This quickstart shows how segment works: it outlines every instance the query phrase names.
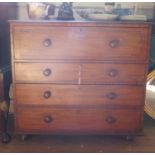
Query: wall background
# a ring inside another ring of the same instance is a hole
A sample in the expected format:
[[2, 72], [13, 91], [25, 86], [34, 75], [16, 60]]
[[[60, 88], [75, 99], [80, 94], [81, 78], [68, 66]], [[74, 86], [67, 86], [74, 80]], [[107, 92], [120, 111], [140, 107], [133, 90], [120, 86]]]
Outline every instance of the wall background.
[[[154, 9], [155, 3], [153, 2], [140, 2], [136, 3], [132, 2], [122, 2], [120, 3], [123, 8], [131, 8], [136, 7], [135, 12], [135, 14], [140, 15], [146, 15], [148, 19], [153, 19], [154, 17]], [[93, 9], [91, 8], [99, 9], [103, 9], [105, 5], [105, 2], [74, 2], [73, 5], [74, 8], [84, 8], [89, 9], [87, 8]], [[18, 5], [18, 19], [25, 20], [29, 19], [28, 18], [27, 10], [27, 6], [25, 5], [29, 4], [24, 2], [19, 2]], [[56, 3], [57, 2], [52, 2], [52, 4], [56, 5], [58, 8], [61, 3], [62, 2]], [[117, 1], [116, 6], [118, 3]]]

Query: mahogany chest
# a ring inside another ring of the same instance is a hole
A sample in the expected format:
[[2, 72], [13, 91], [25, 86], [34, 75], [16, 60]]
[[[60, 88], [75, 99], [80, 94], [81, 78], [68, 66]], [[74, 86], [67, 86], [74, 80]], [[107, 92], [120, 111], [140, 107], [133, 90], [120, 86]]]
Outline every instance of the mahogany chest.
[[145, 90], [148, 61], [151, 27], [149, 23], [107, 22], [76, 22], [56, 21], [52, 22], [48, 21], [11, 21], [10, 24], [11, 39], [13, 82], [15, 121], [15, 127], [18, 134], [92, 134], [118, 134], [131, 135], [139, 133], [142, 129], [143, 125], [143, 116], [145, 97]]

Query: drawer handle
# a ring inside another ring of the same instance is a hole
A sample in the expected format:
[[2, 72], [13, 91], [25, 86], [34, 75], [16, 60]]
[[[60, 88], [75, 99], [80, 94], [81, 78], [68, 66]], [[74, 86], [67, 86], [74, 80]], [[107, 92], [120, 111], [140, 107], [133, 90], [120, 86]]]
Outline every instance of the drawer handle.
[[111, 40], [109, 44], [109, 45], [111, 48], [115, 48], [119, 47], [120, 42], [118, 41], [120, 40]]
[[43, 95], [44, 98], [47, 99], [51, 97], [52, 95], [51, 91], [45, 91]]
[[48, 38], [43, 41], [43, 46], [47, 47], [51, 46], [52, 42], [51, 39]]
[[116, 122], [116, 118], [112, 116], [108, 116], [105, 120], [108, 124], [112, 124]]
[[117, 69], [111, 69], [109, 72], [109, 76], [114, 77], [116, 77], [118, 74], [119, 73]]
[[117, 98], [117, 94], [113, 92], [111, 92], [107, 94], [107, 98], [111, 100], [116, 99]]
[[52, 72], [51, 69], [48, 68], [44, 70], [43, 73], [44, 76], [50, 76]]
[[54, 119], [50, 116], [45, 116], [44, 118], [44, 122], [47, 123], [51, 123], [53, 120]]

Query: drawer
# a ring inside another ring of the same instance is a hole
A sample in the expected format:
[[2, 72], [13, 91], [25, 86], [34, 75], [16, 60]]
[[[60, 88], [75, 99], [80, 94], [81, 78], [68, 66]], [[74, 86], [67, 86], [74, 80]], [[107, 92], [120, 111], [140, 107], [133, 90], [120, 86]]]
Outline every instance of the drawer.
[[144, 84], [146, 80], [145, 71], [146, 73], [146, 65], [144, 64], [107, 64], [109, 63], [101, 64], [87, 64], [65, 63], [15, 63], [15, 80], [18, 82], [31, 82], [35, 83], [39, 82], [52, 83], [57, 83], [84, 84]]
[[62, 83], [78, 83], [79, 71], [79, 65], [77, 64], [71, 64], [63, 63], [65, 64], [51, 63], [15, 63], [15, 80], [19, 81], [36, 82], [41, 82]]
[[82, 66], [82, 83], [87, 84], [145, 84], [146, 80], [146, 64], [110, 64], [106, 63], [104, 64], [86, 64]]
[[13, 46], [13, 50], [16, 51], [14, 54], [15, 59], [51, 59], [58, 60], [56, 59], [71, 60], [123, 60], [127, 60], [146, 61], [147, 55], [146, 49], [147, 49], [148, 38], [147, 37], [148, 33], [148, 29], [130, 28], [118, 28], [112, 27], [114, 28], [102, 27], [52, 27], [52, 25], [49, 27], [45, 26], [41, 27], [37, 26], [33, 27], [29, 26], [18, 27], [14, 27], [13, 32], [13, 40], [14, 38]]
[[110, 133], [108, 134], [122, 133], [120, 134], [126, 133], [130, 133], [135, 132], [140, 130], [142, 126], [142, 113], [143, 112], [134, 110], [135, 111], [129, 110], [114, 110], [104, 109], [106, 110], [100, 109], [57, 109], [41, 107], [42, 108], [23, 108], [19, 107], [21, 108], [17, 108], [17, 114], [16, 112], [17, 117], [16, 122], [16, 131], [19, 132], [27, 131], [28, 132], [49, 132], [54, 134], [55, 133], [64, 133], [71, 134], [75, 133], [82, 134], [102, 134]]
[[[121, 106], [128, 107], [143, 106], [144, 102], [144, 93], [145, 89], [143, 86], [139, 86], [107, 85], [59, 85], [39, 84], [16, 84], [15, 88], [16, 101], [18, 105], [42, 105], [46, 106], [47, 105], [52, 105], [60, 107], [61, 106], [72, 106], [87, 107], [85, 106], [94, 107], [103, 107], [101, 106], [108, 107], [123, 107]], [[131, 100], [132, 97], [132, 102]]]

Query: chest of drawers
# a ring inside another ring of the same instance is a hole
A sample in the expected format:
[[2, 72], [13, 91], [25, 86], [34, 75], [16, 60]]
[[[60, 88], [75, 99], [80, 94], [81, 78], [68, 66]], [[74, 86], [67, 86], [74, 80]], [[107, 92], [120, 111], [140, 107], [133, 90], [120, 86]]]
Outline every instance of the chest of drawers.
[[53, 134], [121, 134], [130, 135], [138, 133], [142, 130], [143, 122], [143, 112], [145, 97], [145, 89], [147, 70], [150, 38], [151, 26], [147, 23], [128, 23], [114, 22], [110, 23], [96, 22], [45, 22], [37, 21], [33, 22], [11, 21], [10, 23], [12, 58], [13, 83], [14, 99], [15, 123], [16, 132], [19, 134], [44, 134], [48, 133]]

